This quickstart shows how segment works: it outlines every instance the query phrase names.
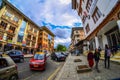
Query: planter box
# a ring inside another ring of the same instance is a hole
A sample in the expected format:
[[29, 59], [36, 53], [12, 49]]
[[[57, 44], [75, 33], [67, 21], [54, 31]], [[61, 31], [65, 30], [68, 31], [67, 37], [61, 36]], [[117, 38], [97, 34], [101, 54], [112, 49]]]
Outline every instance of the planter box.
[[74, 62], [82, 62], [82, 60], [80, 59], [75, 59]]
[[86, 65], [78, 65], [77, 68], [77, 73], [81, 73], [88, 72], [92, 71], [91, 68]]

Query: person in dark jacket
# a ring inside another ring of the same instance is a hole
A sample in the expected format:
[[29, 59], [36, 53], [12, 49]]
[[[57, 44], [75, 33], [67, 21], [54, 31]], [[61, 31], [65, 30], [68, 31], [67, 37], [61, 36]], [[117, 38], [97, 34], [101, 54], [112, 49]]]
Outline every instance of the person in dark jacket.
[[108, 68], [109, 70], [110, 66], [110, 62], [111, 50], [107, 44], [105, 46], [105, 52], [104, 56], [105, 60], [104, 58], [105, 68]]
[[94, 59], [94, 55], [92, 51], [89, 51], [88, 56], [87, 54], [87, 59], [90, 67], [92, 68], [94, 64], [94, 60], [92, 59]]
[[95, 64], [95, 67], [99, 73], [98, 64], [100, 59], [100, 55], [101, 56], [99, 51], [96, 47], [94, 55]]

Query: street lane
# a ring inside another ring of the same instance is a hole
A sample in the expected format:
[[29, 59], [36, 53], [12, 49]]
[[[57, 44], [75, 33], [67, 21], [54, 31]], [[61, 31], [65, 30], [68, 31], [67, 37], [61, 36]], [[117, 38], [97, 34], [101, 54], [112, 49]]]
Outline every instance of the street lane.
[[44, 71], [31, 71], [29, 68], [29, 59], [31, 58], [25, 58], [25, 59], [24, 63], [16, 63], [18, 67], [19, 79], [20, 80], [47, 80], [48, 78], [56, 69], [64, 64], [64, 62], [56, 62], [54, 61], [49, 58], [47, 59], [46, 70]]

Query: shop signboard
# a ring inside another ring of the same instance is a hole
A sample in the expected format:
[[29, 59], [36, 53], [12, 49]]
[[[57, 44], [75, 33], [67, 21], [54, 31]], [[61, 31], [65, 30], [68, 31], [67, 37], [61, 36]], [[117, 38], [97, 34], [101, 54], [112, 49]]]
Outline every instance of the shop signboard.
[[3, 38], [3, 40], [7, 40], [7, 35], [4, 35]]
[[3, 39], [1, 35], [0, 37], [0, 41]]
[[6, 45], [11, 46], [13, 45], [9, 43]]
[[17, 42], [17, 45], [22, 45], [22, 43], [21, 42]]
[[22, 41], [22, 46], [26, 46], [26, 41]]
[[12, 40], [8, 40], [8, 43], [12, 43]]
[[38, 45], [35, 45], [35, 48], [38, 48]]

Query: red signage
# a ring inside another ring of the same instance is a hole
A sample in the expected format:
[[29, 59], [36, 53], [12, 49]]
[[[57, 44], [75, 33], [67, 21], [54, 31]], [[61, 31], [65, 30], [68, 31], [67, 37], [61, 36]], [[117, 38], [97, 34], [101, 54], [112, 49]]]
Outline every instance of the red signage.
[[1, 41], [3, 39], [1, 35], [0, 38]]
[[22, 44], [26, 44], [26, 41], [22, 41]]

